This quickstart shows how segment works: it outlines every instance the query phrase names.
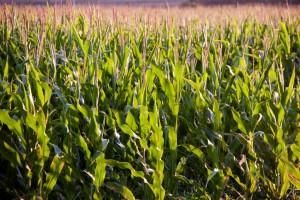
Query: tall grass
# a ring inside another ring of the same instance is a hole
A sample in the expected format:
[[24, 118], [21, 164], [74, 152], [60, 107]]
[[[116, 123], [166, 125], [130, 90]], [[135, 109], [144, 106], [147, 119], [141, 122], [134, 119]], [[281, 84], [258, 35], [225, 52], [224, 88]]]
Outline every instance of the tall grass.
[[[182, 16], [174, 15], [181, 10], [171, 9], [166, 17], [158, 11], [150, 10], [144, 13], [134, 8], [133, 13], [126, 15], [118, 9], [111, 10], [82, 7], [69, 9], [40, 7], [41, 12], [31, 13], [32, 7], [22, 8], [3, 7], [4, 11], [0, 21], [0, 189], [3, 198], [43, 199], [181, 199], [218, 199], [223, 198], [266, 199], [294, 199], [300, 195], [300, 173], [299, 169], [300, 147], [300, 105], [299, 100], [300, 22], [297, 8], [287, 10], [273, 7], [273, 14], [251, 18], [250, 8], [244, 8], [245, 14], [238, 18], [231, 13], [235, 10], [230, 7], [214, 8], [225, 15], [223, 22], [216, 13], [210, 18], [195, 14], [194, 10], [182, 10]], [[261, 6], [254, 9], [270, 9]], [[283, 12], [290, 12], [286, 18]], [[211, 9], [205, 13], [214, 13]]]

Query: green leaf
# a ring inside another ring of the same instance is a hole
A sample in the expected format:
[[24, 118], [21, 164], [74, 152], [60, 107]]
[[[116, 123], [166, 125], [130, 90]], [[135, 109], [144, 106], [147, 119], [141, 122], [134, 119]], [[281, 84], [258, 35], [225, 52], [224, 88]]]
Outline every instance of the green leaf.
[[[164, 131], [166, 134], [168, 138], [169, 147], [170, 153], [169, 160], [170, 158], [170, 166], [169, 164], [170, 171], [172, 176], [175, 174], [177, 159], [177, 134], [174, 127], [166, 126], [164, 129]], [[173, 178], [171, 177], [169, 177], [169, 178]]]
[[118, 193], [122, 195], [125, 199], [132, 200], [136, 199], [135, 198], [131, 191], [126, 187], [123, 185], [117, 184], [119, 183], [111, 182], [107, 182], [106, 184], [105, 182], [105, 186], [112, 190], [113, 190]]
[[46, 125], [46, 121], [45, 116], [42, 110], [39, 110], [41, 111], [37, 113], [36, 117], [35, 117], [38, 123], [37, 130], [37, 139], [38, 143], [42, 148], [42, 152], [43, 158], [47, 159], [48, 158], [50, 153], [50, 149], [49, 149], [48, 145], [47, 145], [50, 140], [50, 139], [46, 133], [46, 129], [45, 131]]
[[105, 178], [106, 172], [105, 167], [106, 169], [105, 157], [104, 153], [100, 154], [96, 159], [96, 163], [97, 165], [95, 169], [95, 178], [93, 184], [94, 182], [95, 187], [96, 187], [98, 191], [99, 189], [103, 183]]
[[172, 112], [173, 115], [177, 116], [179, 111], [179, 105], [176, 101], [176, 94], [174, 88], [174, 87], [170, 81], [166, 79], [165, 84], [165, 91], [167, 98], [168, 96], [169, 103], [169, 107]]
[[154, 65], [151, 65], [151, 68], [155, 74], [159, 79], [159, 81], [163, 89], [165, 86], [165, 75], [163, 70], [162, 70], [158, 67]]
[[82, 48], [84, 55], [84, 67], [87, 67], [88, 51], [89, 51], [90, 43], [87, 39], [84, 43], [83, 50]]
[[86, 142], [82, 136], [80, 135], [79, 134], [77, 141], [78, 145], [83, 149], [87, 160], [90, 160], [91, 156], [91, 153]]
[[220, 112], [219, 104], [216, 98], [215, 100], [214, 98], [213, 111], [215, 115], [214, 118], [214, 127], [216, 131], [220, 130], [221, 126], [222, 118], [222, 112]]
[[169, 147], [170, 150], [172, 151], [176, 151], [177, 147], [177, 134], [174, 127], [166, 126], [164, 129], [168, 137]]
[[245, 192], [246, 188], [245, 184], [243, 184], [240, 180], [239, 176], [232, 173], [232, 170], [229, 168], [226, 169], [226, 174], [234, 179]]
[[30, 127], [35, 133], [37, 130], [37, 124], [36, 117], [31, 114], [32, 113], [27, 112], [26, 115], [27, 113], [25, 121], [26, 122], [26, 126]]
[[296, 157], [299, 158], [300, 158], [300, 147], [295, 144], [292, 144], [290, 147], [293, 153], [293, 155], [294, 153]]
[[237, 74], [237, 73], [232, 76], [227, 84], [224, 95], [222, 95], [222, 100], [223, 102], [228, 100], [229, 99], [228, 96], [230, 93], [231, 88], [232, 90], [232, 86], [236, 77], [236, 74]]
[[130, 111], [127, 113], [126, 122], [133, 131], [137, 131], [138, 130], [138, 126], [132, 113]]
[[282, 22], [280, 22], [281, 29], [280, 32], [280, 37], [281, 41], [283, 44], [288, 54], [290, 54], [290, 37], [285, 24]]
[[278, 114], [277, 121], [278, 125], [282, 126], [281, 125], [281, 124], [284, 119], [285, 114], [284, 109], [281, 105], [280, 103], [280, 106]]
[[281, 182], [280, 194], [280, 198], [283, 198], [287, 191], [289, 187], [290, 186], [287, 172], [286, 167], [286, 166], [283, 162], [279, 160], [277, 167], [280, 174]]
[[284, 93], [284, 105], [287, 105], [289, 101], [290, 101], [293, 93], [293, 88], [295, 80], [296, 72], [295, 73], [295, 68], [294, 66], [293, 70], [290, 80], [288, 88]]
[[3, 81], [6, 81], [4, 82], [8, 81], [9, 71], [8, 57], [7, 56], [6, 60], [3, 72]]
[[146, 180], [144, 176], [144, 173], [141, 171], [137, 171], [132, 167], [130, 163], [126, 162], [121, 162], [114, 160], [110, 159], [106, 159], [105, 161], [107, 165], [114, 167], [117, 167], [122, 169], [126, 169], [130, 170], [132, 176], [142, 178], [145, 182]]
[[185, 144], [187, 145], [182, 145], [186, 150], [195, 155], [199, 158], [204, 161], [205, 160], [205, 156], [203, 152], [198, 148], [197, 148], [190, 144]]
[[59, 98], [61, 102], [65, 107], [67, 103], [67, 101], [64, 96], [61, 92], [61, 89], [56, 85], [55, 84], [54, 89], [55, 93]]
[[72, 31], [75, 36], [75, 40], [78, 44], [82, 51], [84, 52], [85, 47], [84, 46], [83, 42], [78, 33], [75, 27], [73, 25], [72, 30]]
[[140, 139], [140, 137], [133, 132], [130, 127], [126, 124], [123, 124], [119, 126], [122, 131], [132, 137], [137, 138], [135, 139]]
[[210, 172], [206, 182], [205, 188], [207, 188], [207, 185], [210, 180], [219, 172], [219, 169], [215, 168], [214, 169], [214, 170]]
[[238, 113], [234, 110], [232, 108], [232, 112], [234, 120], [238, 123], [238, 127], [243, 133], [247, 134], [247, 132], [243, 122], [242, 121], [240, 116], [239, 113]]
[[284, 158], [280, 158], [280, 159], [286, 166], [288, 177], [289, 181], [299, 190], [300, 190], [300, 170], [297, 168], [290, 162]]
[[253, 111], [252, 116], [253, 116], [260, 113], [261, 108], [264, 103], [265, 102], [260, 102], [262, 103], [256, 103]]
[[21, 160], [18, 152], [12, 147], [1, 139], [0, 142], [0, 149], [1, 153], [0, 153], [2, 157], [16, 166], [19, 165], [21, 165]]
[[11, 118], [10, 117], [8, 113], [2, 110], [0, 110], [0, 122], [1, 122], [7, 125], [10, 130], [14, 133], [16, 134], [16, 135], [21, 141], [24, 147], [26, 146], [26, 142], [22, 131], [21, 128], [20, 124], [13, 119]]
[[50, 171], [46, 176], [46, 180], [43, 186], [43, 196], [46, 200], [48, 196], [53, 189], [62, 170], [64, 165], [64, 156], [55, 155], [52, 162], [50, 166]]
[[39, 104], [43, 107], [45, 103], [45, 99], [43, 91], [41, 86], [37, 80], [31, 80], [35, 83], [34, 84], [36, 90], [37, 100]]
[[187, 158], [185, 157], [181, 157], [180, 161], [177, 166], [175, 172], [176, 176], [178, 174], [181, 174], [182, 173], [187, 162]]
[[186, 82], [192, 86], [194, 90], [198, 91], [200, 89], [200, 85], [196, 83], [189, 79], [183, 78]]

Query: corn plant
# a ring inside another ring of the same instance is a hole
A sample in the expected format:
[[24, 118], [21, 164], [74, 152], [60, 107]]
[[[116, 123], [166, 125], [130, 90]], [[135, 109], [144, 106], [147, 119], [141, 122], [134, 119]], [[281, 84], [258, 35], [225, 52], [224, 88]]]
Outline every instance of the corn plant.
[[232, 199], [296, 199], [300, 194], [300, 102], [299, 82], [300, 70], [300, 26], [299, 13], [289, 17], [274, 18], [263, 21], [259, 19], [244, 19], [240, 21], [230, 17], [226, 22], [183, 18], [184, 26], [175, 18], [161, 14], [156, 20], [150, 20], [146, 13], [123, 19], [113, 11], [113, 17], [101, 15], [90, 7], [66, 8], [49, 7], [41, 10], [49, 14], [31, 13], [23, 7], [3, 7], [4, 13], [0, 18], [0, 189], [5, 199], [120, 199]]

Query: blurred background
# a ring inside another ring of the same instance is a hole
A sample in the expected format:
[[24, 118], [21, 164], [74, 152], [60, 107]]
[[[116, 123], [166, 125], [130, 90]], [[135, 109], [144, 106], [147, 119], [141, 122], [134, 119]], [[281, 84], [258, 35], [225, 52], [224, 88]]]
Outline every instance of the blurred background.
[[[45, 3], [54, 4], [63, 4], [67, 3], [71, 4], [80, 4], [87, 3], [105, 5], [119, 5], [142, 6], [163, 6], [167, 5], [167, 0], [0, 0], [0, 3], [10, 3], [14, 2], [16, 4], [47, 4]], [[195, 6], [199, 4], [208, 5], [234, 4], [249, 4], [253, 3], [272, 4], [282, 5], [289, 4], [300, 4], [300, 0], [168, 0], [168, 4], [171, 6]]]

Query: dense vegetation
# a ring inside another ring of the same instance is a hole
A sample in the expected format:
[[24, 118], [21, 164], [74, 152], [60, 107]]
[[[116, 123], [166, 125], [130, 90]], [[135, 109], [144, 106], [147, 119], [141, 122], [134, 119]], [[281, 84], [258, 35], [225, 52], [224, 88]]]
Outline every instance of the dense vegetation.
[[9, 11], [1, 16], [0, 25], [0, 186], [1, 198], [46, 199], [136, 199], [218, 199], [222, 198], [269, 199], [296, 199], [300, 194], [300, 85], [300, 23], [299, 16], [270, 21], [229, 19], [223, 23], [211, 23], [201, 19], [177, 21], [162, 17], [155, 20], [142, 16], [131, 19], [100, 17], [97, 13], [86, 15], [68, 13], [54, 16], [55, 10], [48, 8], [49, 16], [42, 18], [33, 13]]

